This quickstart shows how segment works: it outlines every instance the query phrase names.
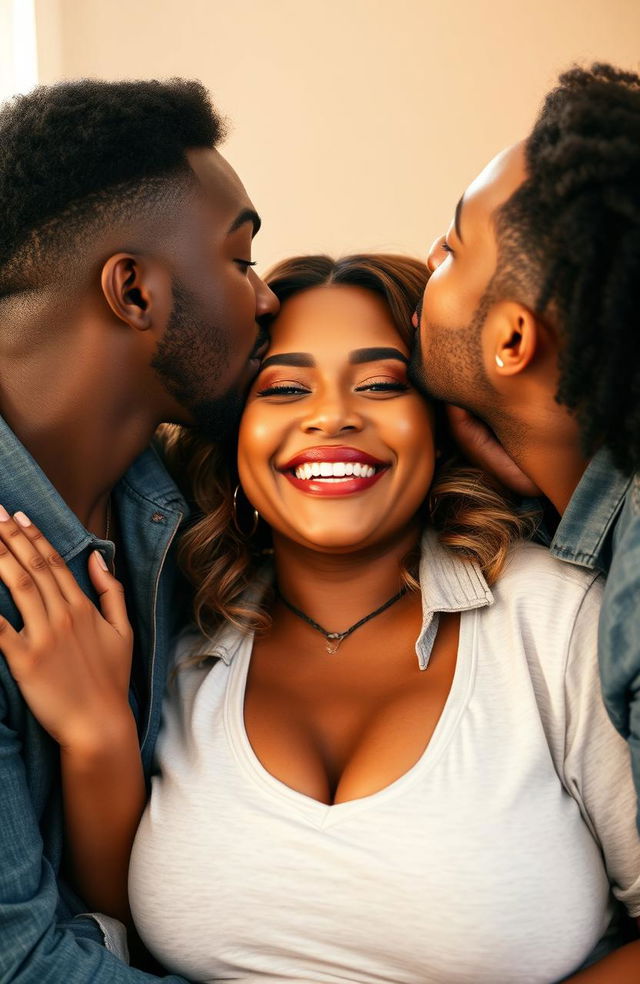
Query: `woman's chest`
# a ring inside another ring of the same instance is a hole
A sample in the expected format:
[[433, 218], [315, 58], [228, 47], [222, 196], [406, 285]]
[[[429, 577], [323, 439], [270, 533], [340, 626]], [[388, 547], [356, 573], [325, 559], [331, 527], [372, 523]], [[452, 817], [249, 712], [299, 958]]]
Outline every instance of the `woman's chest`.
[[541, 982], [559, 979], [579, 965], [606, 928], [608, 884], [598, 849], [558, 780], [545, 748], [532, 727], [515, 754], [503, 736], [487, 734], [487, 712], [469, 698], [469, 679], [452, 693], [455, 706], [418, 763], [398, 780], [375, 794], [329, 806], [287, 787], [265, 771], [241, 735], [229, 701], [215, 724], [209, 719], [208, 744], [200, 740], [184, 759], [166, 762], [141, 828], [132, 866], [134, 909], [144, 936], [168, 966], [198, 980], [227, 976], [248, 981], [258, 974], [267, 979], [343, 981], [438, 981], [493, 984], [498, 980]]
[[[329, 657], [325, 652], [319, 659], [280, 640], [254, 645], [244, 698], [244, 726], [253, 751], [265, 770], [284, 784], [324, 804], [340, 803], [372, 794], [394, 782], [414, 765], [427, 746], [445, 706], [455, 671], [458, 641], [458, 616], [443, 616], [427, 670], [419, 670], [415, 652], [415, 628], [385, 640], [367, 635]], [[276, 647], [288, 654], [288, 659], [276, 659]]]

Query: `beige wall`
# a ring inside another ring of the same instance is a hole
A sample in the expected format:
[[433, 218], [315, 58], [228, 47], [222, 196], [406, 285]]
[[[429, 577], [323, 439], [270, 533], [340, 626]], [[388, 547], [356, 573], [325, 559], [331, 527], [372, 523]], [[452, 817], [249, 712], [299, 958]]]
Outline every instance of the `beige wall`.
[[637, 70], [640, 47], [640, 0], [324, 0], [59, 0], [37, 0], [40, 79], [45, 82], [86, 75], [106, 78], [190, 76], [202, 79], [235, 126], [224, 152], [241, 175], [265, 222], [254, 251], [262, 269], [279, 257], [301, 251], [395, 250], [424, 254], [429, 242], [449, 221], [451, 210], [468, 181], [498, 149], [527, 133], [540, 100], [559, 71], [575, 60], [608, 60]]

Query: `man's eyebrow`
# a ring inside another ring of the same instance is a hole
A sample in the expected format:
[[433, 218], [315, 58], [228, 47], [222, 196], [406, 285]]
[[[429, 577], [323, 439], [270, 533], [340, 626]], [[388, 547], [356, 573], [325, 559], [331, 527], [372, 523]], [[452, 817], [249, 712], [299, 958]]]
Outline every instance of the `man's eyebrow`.
[[463, 239], [461, 231], [461, 215], [463, 204], [464, 194], [459, 200], [456, 206], [454, 218], [454, 224], [456, 233], [458, 238], [460, 242], [463, 242]]
[[389, 359], [394, 359], [402, 362], [407, 366], [409, 359], [399, 350], [392, 347], [372, 347], [353, 350], [349, 356], [349, 362], [352, 364], [358, 364]]
[[293, 352], [291, 353], [283, 353], [275, 354], [266, 358], [261, 364], [260, 369], [262, 370], [271, 365], [278, 365], [300, 367], [315, 367], [315, 359], [308, 353], [299, 353]]
[[257, 212], [253, 209], [249, 208], [244, 208], [237, 216], [228, 230], [228, 235], [233, 233], [246, 223], [249, 222], [253, 225], [253, 235], [255, 236], [258, 232], [261, 226], [261, 219]]

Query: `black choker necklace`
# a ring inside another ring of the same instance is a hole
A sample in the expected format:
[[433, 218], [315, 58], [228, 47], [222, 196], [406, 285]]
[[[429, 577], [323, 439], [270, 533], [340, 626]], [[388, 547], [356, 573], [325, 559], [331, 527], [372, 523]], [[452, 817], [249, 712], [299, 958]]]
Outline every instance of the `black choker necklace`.
[[278, 595], [285, 606], [293, 613], [323, 635], [327, 641], [326, 651], [330, 654], [336, 653], [342, 641], [350, 635], [361, 626], [386, 610], [399, 600], [406, 592], [408, 588], [404, 587], [381, 606], [358, 621], [342, 632], [329, 632], [303, 612], [292, 604], [278, 591]]

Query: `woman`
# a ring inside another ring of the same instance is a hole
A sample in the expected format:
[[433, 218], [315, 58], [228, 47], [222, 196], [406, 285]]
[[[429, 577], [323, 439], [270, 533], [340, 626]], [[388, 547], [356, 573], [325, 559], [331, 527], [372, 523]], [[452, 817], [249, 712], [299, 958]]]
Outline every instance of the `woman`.
[[[383, 255], [333, 262], [321, 256], [284, 262], [269, 278], [282, 303], [269, 350], [248, 398], [237, 445], [238, 485], [228, 476], [224, 450], [207, 448], [194, 437], [172, 435], [169, 451], [179, 472], [188, 471], [203, 515], [183, 541], [183, 563], [197, 586], [196, 613], [200, 629], [181, 638], [157, 751], [158, 771], [132, 854], [129, 885], [132, 914], [144, 942], [165, 966], [193, 980], [472, 982], [632, 981], [640, 974], [639, 943], [621, 948], [621, 902], [633, 918], [640, 914], [640, 862], [628, 752], [602, 710], [596, 664], [596, 629], [601, 586], [591, 575], [560, 565], [542, 548], [515, 540], [525, 525], [471, 470], [443, 469], [427, 496], [437, 470], [433, 411], [407, 382], [409, 315], [425, 283], [419, 263]], [[94, 613], [63, 568], [34, 571], [39, 591], [20, 601], [28, 638], [3, 631], [4, 651], [35, 713], [61, 744], [71, 854], [80, 889], [93, 904], [120, 915], [125, 907], [123, 873], [144, 796], [126, 701], [129, 639], [122, 600], [96, 557], [91, 569], [106, 619]], [[31, 638], [43, 622], [54, 629], [74, 700], [46, 679], [47, 667], [24, 672]], [[22, 516], [0, 526], [0, 536], [26, 567], [29, 550], [48, 551]], [[108, 747], [111, 777], [102, 781], [103, 801], [88, 803], [83, 778]]]

